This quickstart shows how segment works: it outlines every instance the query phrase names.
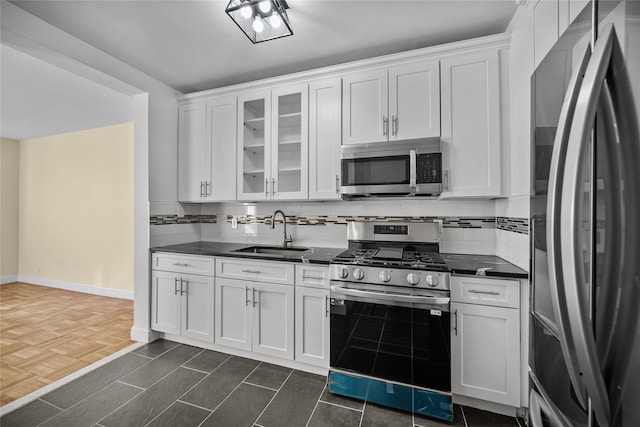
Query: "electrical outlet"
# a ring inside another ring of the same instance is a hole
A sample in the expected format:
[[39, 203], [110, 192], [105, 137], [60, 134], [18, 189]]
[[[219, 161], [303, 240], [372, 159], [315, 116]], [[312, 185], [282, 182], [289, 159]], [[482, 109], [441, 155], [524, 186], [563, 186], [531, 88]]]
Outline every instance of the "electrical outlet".
[[183, 218], [185, 216], [185, 212], [183, 206], [179, 205], [177, 207], [177, 215], [179, 218]]
[[231, 220], [231, 225], [232, 229], [237, 229], [238, 225], [238, 221], [236, 217], [233, 217]]

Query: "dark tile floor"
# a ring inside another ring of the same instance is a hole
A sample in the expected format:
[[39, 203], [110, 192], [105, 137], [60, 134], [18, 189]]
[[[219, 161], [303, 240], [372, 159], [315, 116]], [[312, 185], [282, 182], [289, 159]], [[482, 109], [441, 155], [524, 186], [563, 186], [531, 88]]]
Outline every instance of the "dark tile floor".
[[442, 422], [399, 411], [330, 394], [327, 390], [325, 377], [216, 352], [160, 340], [135, 350], [79, 378], [0, 418], [1, 427], [51, 426], [124, 427], [149, 426], [187, 427], [194, 426], [310, 426], [356, 426], [421, 426], [426, 427], [449, 426], [466, 426], [470, 427], [491, 426], [519, 427], [517, 419], [456, 405], [453, 423]]

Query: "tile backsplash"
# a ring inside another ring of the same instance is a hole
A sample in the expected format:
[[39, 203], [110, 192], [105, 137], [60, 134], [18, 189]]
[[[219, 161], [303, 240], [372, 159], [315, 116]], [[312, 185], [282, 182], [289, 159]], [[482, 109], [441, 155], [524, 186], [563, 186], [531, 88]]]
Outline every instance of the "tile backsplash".
[[295, 246], [346, 247], [346, 222], [351, 221], [409, 221], [416, 222], [442, 220], [443, 224], [440, 246], [442, 252], [498, 255], [523, 268], [528, 269], [528, 211], [528, 205], [524, 201], [504, 202], [489, 200], [442, 201], [430, 200], [348, 202], [338, 201], [332, 202], [226, 203], [182, 205], [186, 215], [179, 217], [175, 214], [179, 205], [163, 203], [157, 206], [151, 205], [151, 247], [197, 240], [224, 241], [252, 244], [281, 244], [283, 233], [281, 217], [277, 219], [275, 229], [271, 229], [271, 216], [276, 209], [283, 210], [287, 216], [287, 233], [293, 236]]

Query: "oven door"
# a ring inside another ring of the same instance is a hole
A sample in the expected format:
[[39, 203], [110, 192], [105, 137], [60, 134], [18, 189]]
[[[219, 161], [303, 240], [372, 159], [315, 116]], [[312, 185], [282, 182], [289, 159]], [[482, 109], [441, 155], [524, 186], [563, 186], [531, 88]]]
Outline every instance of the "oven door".
[[331, 285], [330, 354], [330, 368], [371, 377], [450, 393], [450, 299], [446, 292], [332, 281]]

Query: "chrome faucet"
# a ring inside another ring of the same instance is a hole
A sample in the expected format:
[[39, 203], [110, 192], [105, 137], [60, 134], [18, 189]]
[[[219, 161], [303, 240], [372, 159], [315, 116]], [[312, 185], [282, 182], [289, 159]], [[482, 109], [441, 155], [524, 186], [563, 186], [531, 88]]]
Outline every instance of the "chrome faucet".
[[284, 225], [283, 231], [284, 235], [283, 240], [283, 248], [287, 248], [290, 243], [292, 243], [292, 238], [290, 234], [288, 238], [287, 239], [286, 224], [286, 216], [282, 210], [276, 210], [273, 214], [271, 218], [271, 223], [270, 228], [273, 229], [275, 228], [275, 218], [278, 213], [282, 214], [283, 220], [283, 227]]

